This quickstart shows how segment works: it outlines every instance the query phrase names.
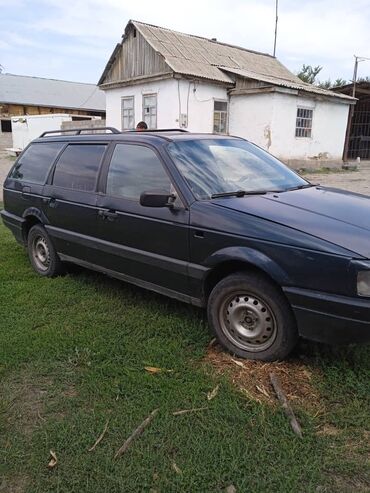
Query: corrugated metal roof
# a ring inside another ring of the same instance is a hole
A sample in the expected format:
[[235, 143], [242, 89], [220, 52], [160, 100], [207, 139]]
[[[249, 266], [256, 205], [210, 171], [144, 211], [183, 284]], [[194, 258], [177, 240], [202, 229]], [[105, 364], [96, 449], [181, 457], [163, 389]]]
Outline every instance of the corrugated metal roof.
[[341, 95], [303, 82], [286, 68], [279, 60], [269, 54], [257, 52], [243, 48], [219, 42], [206, 38], [187, 34], [136, 21], [130, 21], [125, 30], [132, 24], [144, 37], [154, 50], [160, 53], [173, 71], [180, 74], [203, 78], [226, 83], [235, 83], [229, 74], [231, 73], [245, 77], [263, 81], [276, 85], [328, 96], [346, 99], [352, 99], [347, 96]]
[[105, 93], [93, 84], [72, 82], [59, 80], [9, 74], [0, 74], [0, 103], [41, 106], [71, 109], [79, 109], [95, 111], [106, 111]]
[[218, 67], [223, 66], [238, 69], [247, 69], [262, 74], [298, 82], [300, 80], [271, 55], [257, 52], [196, 36], [178, 32], [172, 30], [135, 21], [130, 21], [158, 53], [163, 55], [166, 61], [174, 71], [185, 70], [185, 73], [224, 82], [230, 81]]
[[345, 99], [353, 99], [343, 94], [337, 93], [315, 86], [311, 84], [305, 83], [298, 78], [299, 82], [292, 82], [292, 81], [264, 75], [257, 74], [249, 70], [241, 69], [235, 69], [227, 67], [218, 67], [226, 72], [231, 73], [247, 78], [257, 80], [268, 83], [284, 87], [291, 89], [301, 90], [327, 96], [331, 96], [340, 98]]

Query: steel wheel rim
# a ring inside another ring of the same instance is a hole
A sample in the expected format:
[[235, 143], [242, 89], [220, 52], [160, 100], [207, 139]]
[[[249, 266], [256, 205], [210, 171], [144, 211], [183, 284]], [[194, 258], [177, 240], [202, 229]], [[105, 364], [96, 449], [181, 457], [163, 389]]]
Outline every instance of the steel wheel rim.
[[50, 263], [50, 253], [47, 241], [43, 236], [39, 235], [34, 238], [32, 245], [32, 254], [36, 267], [41, 271], [45, 271], [49, 269]]
[[221, 304], [219, 312], [219, 318], [221, 329], [227, 339], [240, 349], [252, 352], [259, 352], [264, 351], [270, 347], [275, 342], [277, 331], [277, 326], [276, 319], [270, 307], [266, 301], [253, 294], [240, 293], [227, 296]]

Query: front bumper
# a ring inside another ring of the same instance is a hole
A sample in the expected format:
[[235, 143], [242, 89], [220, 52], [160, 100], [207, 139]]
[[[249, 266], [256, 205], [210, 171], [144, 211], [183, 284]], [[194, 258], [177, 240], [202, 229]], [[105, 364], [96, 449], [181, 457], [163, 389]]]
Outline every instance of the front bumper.
[[324, 293], [297, 288], [284, 288], [284, 291], [293, 309], [297, 321], [298, 329], [300, 336], [310, 340], [331, 344], [339, 344], [362, 343], [370, 341], [370, 299], [349, 297]]

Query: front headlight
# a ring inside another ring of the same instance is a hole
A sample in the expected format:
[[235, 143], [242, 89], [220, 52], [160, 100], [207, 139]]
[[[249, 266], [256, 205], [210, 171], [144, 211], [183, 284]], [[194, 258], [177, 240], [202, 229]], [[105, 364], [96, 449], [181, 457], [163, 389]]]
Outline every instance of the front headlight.
[[359, 296], [370, 297], [370, 270], [366, 271], [359, 271], [357, 275], [357, 292]]

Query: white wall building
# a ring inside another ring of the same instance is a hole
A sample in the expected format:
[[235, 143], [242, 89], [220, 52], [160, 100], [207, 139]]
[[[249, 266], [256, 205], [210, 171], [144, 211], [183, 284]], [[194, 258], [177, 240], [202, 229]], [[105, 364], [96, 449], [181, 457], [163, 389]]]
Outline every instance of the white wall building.
[[338, 164], [342, 159], [349, 107], [355, 100], [347, 96], [322, 89], [303, 82], [288, 70], [274, 57], [200, 37], [189, 35], [134, 21], [129, 21], [122, 40], [116, 47], [98, 84], [106, 93], [107, 125], [126, 130], [134, 128], [139, 121], [144, 120], [150, 128], [184, 128], [193, 132], [220, 133], [241, 136], [259, 145], [289, 164], [301, 166], [312, 164], [323, 165]]
[[[51, 130], [59, 122], [63, 120], [61, 114], [66, 115], [74, 121], [79, 121], [87, 116], [105, 118], [105, 94], [96, 85], [92, 84], [74, 82], [36, 77], [18, 75], [5, 73], [0, 73], [0, 148], [8, 147], [19, 148], [26, 143], [28, 132], [31, 138], [36, 137], [37, 126], [44, 130]], [[15, 141], [12, 145], [13, 130], [15, 126], [26, 138], [21, 145], [20, 132], [15, 137]]]
[[58, 114], [28, 115], [19, 116], [11, 118], [11, 123], [13, 142], [13, 150], [18, 151], [22, 150], [33, 140], [39, 137], [43, 132], [50, 131], [56, 131], [61, 129], [63, 122], [73, 122], [74, 125], [79, 124], [82, 122], [84, 126], [88, 127], [91, 120], [97, 120], [101, 123], [101, 117], [99, 116], [80, 115], [77, 117], [74, 115], [64, 113]]

